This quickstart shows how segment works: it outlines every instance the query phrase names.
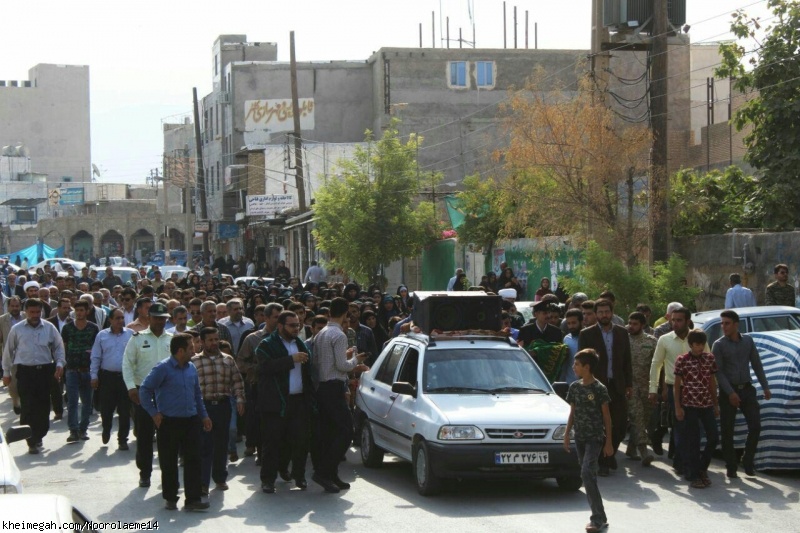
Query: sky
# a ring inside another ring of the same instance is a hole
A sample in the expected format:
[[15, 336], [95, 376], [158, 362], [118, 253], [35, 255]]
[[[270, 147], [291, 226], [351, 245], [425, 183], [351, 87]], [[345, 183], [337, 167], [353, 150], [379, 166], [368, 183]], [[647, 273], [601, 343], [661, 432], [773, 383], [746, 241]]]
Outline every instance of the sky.
[[[5, 8], [0, 26], [0, 50], [5, 51], [0, 66], [0, 80], [28, 80], [28, 69], [39, 63], [86, 65], [90, 66], [92, 160], [101, 170], [100, 182], [143, 183], [152, 168], [160, 167], [163, 148], [162, 122], [179, 122], [192, 111], [192, 87], [197, 87], [200, 98], [211, 92], [212, 46], [219, 34], [246, 34], [250, 42], [278, 42], [278, 61], [289, 61], [289, 31], [295, 30], [297, 61], [328, 60], [364, 60], [381, 47], [419, 47], [419, 24], [423, 23], [423, 45], [431, 46], [431, 13], [435, 11], [437, 47], [441, 46], [440, 20], [449, 16], [451, 40], [462, 26], [465, 38], [472, 36], [467, 0], [295, 0], [289, 2], [238, 0], [209, 4], [184, 0], [140, 0], [136, 2], [93, 0], [58, 2], [51, 0], [26, 0]], [[591, 0], [507, 0], [508, 46], [513, 47], [513, 6], [518, 6], [518, 47], [524, 47], [524, 12], [529, 10], [530, 30], [529, 45], [533, 48], [533, 24], [538, 23], [538, 48], [559, 49], [589, 49], [590, 41]], [[693, 43], [729, 39], [730, 12], [742, 6], [752, 15], [769, 16], [765, 0], [687, 0], [687, 21]], [[477, 47], [482, 48], [503, 48], [503, 0], [473, 0]]]

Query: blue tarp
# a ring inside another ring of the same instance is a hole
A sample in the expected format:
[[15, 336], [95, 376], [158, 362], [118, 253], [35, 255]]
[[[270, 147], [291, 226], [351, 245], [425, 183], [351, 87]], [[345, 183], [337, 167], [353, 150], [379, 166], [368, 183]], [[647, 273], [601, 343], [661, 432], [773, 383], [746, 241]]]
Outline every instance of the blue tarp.
[[45, 244], [41, 243], [38, 243], [19, 251], [8, 254], [9, 261], [14, 264], [18, 255], [20, 260], [27, 259], [29, 267], [39, 262], [43, 259], [48, 259], [56, 257], [64, 257], [64, 247], [52, 248]]

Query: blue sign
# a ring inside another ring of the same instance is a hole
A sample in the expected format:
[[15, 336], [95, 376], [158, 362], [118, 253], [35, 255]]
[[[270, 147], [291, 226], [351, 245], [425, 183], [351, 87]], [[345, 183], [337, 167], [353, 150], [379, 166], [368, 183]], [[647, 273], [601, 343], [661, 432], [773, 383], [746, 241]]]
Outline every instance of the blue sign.
[[238, 237], [239, 233], [239, 225], [234, 223], [218, 223], [217, 226], [218, 238], [223, 240], [228, 239], [234, 239]]
[[84, 205], [84, 191], [83, 187], [73, 187], [71, 188], [64, 188], [60, 189], [59, 205]]

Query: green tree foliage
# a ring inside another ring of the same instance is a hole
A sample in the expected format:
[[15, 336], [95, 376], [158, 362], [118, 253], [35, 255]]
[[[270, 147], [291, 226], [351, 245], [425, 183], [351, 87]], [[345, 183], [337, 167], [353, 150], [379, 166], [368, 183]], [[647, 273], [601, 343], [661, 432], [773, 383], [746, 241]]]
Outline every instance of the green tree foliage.
[[655, 264], [652, 271], [643, 263], [628, 267], [612, 253], [602, 249], [598, 243], [592, 241], [588, 244], [584, 264], [576, 268], [573, 277], [563, 280], [568, 293], [583, 292], [595, 299], [605, 290], [611, 290], [616, 298], [615, 313], [623, 317], [634, 311], [638, 303], [646, 303], [651, 307], [654, 317], [663, 316], [668, 302], [679, 301], [692, 307], [699, 290], [686, 285], [686, 261], [674, 254], [667, 262]]
[[458, 193], [457, 197], [463, 202], [464, 211], [467, 215], [463, 223], [458, 229], [460, 241], [478, 244], [485, 251], [490, 251], [496, 241], [506, 237], [516, 237], [521, 235], [508, 235], [505, 231], [507, 218], [513, 215], [516, 210], [513, 198], [509, 198], [506, 190], [493, 178], [481, 179], [480, 175], [466, 177], [463, 182], [464, 190]]
[[[724, 64], [716, 71], [717, 77], [734, 77], [734, 88], [753, 95], [735, 114], [733, 121], [739, 131], [748, 126], [753, 127], [744, 139], [747, 146], [746, 160], [760, 172], [759, 182], [764, 203], [765, 222], [771, 227], [795, 227], [800, 225], [800, 191], [795, 182], [800, 173], [800, 124], [797, 119], [800, 112], [800, 61], [797, 56], [800, 45], [800, 2], [785, 0], [768, 0], [768, 5], [777, 21], [764, 29], [765, 38], [759, 38], [761, 28], [758, 19], [750, 19], [742, 9], [734, 13], [731, 30], [741, 41], [719, 45]], [[749, 62], [751, 69], [745, 68], [745, 62]]]
[[400, 140], [396, 121], [392, 121], [380, 140], [374, 142], [371, 133], [367, 132], [368, 148], [357, 148], [352, 159], [340, 160], [337, 166], [342, 179], [333, 179], [317, 192], [315, 210], [316, 226], [314, 233], [319, 248], [331, 255], [330, 266], [344, 269], [350, 276], [363, 281], [385, 285], [380, 273], [381, 267], [401, 258], [418, 255], [424, 246], [436, 238], [438, 224], [435, 220], [433, 206], [430, 202], [413, 203], [418, 191], [416, 151], [421, 139], [413, 134], [405, 144]]
[[762, 227], [764, 220], [764, 205], [759, 182], [756, 178], [746, 175], [739, 167], [731, 166], [722, 171], [716, 170], [706, 173], [690, 170], [681, 170], [672, 176], [670, 192], [670, 204], [673, 210], [672, 233], [676, 236], [683, 236], [724, 233], [736, 228]]

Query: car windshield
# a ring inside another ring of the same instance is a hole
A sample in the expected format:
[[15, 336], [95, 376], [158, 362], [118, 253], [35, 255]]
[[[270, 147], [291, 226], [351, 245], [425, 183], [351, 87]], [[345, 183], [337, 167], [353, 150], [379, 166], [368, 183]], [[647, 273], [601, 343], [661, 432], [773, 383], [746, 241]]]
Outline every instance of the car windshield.
[[550, 392], [551, 388], [547, 380], [528, 354], [522, 350], [510, 349], [439, 349], [427, 351], [423, 375], [424, 391], [430, 393], [486, 393], [490, 392], [519, 393]]

